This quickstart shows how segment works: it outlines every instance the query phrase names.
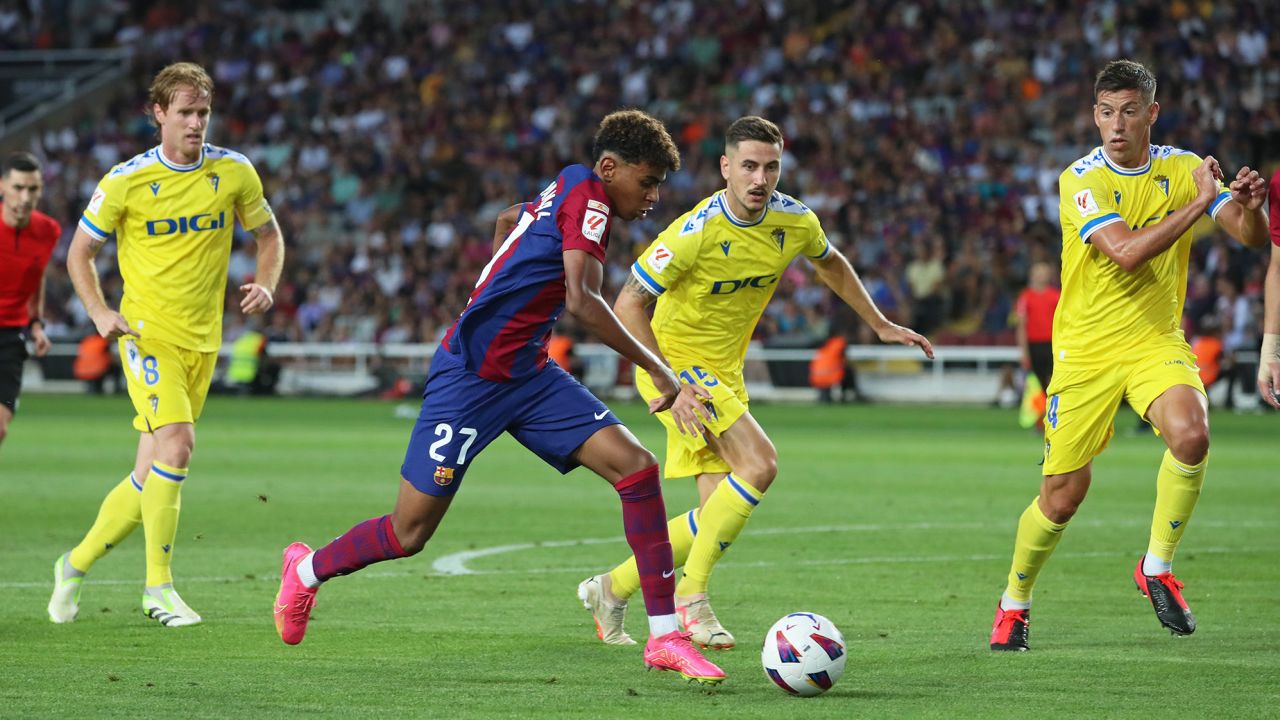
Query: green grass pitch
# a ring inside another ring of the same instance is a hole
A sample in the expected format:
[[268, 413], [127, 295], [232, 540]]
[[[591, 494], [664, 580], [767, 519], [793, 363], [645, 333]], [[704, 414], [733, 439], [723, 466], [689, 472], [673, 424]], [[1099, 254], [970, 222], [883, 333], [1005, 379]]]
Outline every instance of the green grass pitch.
[[[1201, 627], [1195, 636], [1176, 639], [1161, 629], [1130, 577], [1146, 543], [1161, 445], [1152, 435], [1128, 434], [1132, 413], [1122, 412], [1120, 433], [1096, 464], [1093, 490], [1040, 580], [1028, 655], [993, 654], [985, 647], [994, 605], [1004, 582], [1017, 517], [1037, 491], [1040, 442], [1006, 411], [921, 407], [755, 406], [754, 410], [780, 450], [780, 476], [711, 581], [715, 608], [741, 645], [713, 656], [730, 677], [718, 690], [699, 690], [670, 673], [645, 673], [638, 649], [602, 646], [574, 594], [577, 582], [626, 556], [615, 493], [586, 470], [562, 478], [508, 438], [499, 439], [475, 464], [439, 533], [420, 557], [378, 566], [325, 585], [305, 644], [286, 648], [275, 635], [270, 613], [283, 545], [298, 538], [318, 547], [358, 521], [390, 511], [410, 424], [385, 403], [315, 399], [263, 400], [212, 399], [201, 424], [176, 547], [175, 574], [184, 598], [206, 618], [197, 628], [166, 629], [140, 615], [143, 568], [141, 529], [89, 573], [77, 623], [55, 627], [45, 615], [52, 561], [85, 532], [105, 491], [128, 472], [136, 440], [126, 398], [28, 396], [0, 454], [0, 717], [642, 718], [1065, 717], [1275, 717], [1280, 700], [1280, 577], [1274, 561], [1280, 538], [1275, 454], [1280, 433], [1278, 418], [1215, 413], [1212, 461], [1205, 491], [1176, 563]], [[825, 614], [840, 627], [849, 644], [848, 668], [833, 691], [812, 700], [785, 696], [760, 671], [761, 634], [780, 616], [800, 609]], [[636, 405], [617, 409], [648, 446], [662, 450], [659, 426]], [[695, 500], [691, 481], [667, 483], [668, 512], [685, 511]], [[466, 575], [441, 574], [434, 563], [470, 551]], [[646, 635], [638, 596], [628, 619], [632, 635]]]

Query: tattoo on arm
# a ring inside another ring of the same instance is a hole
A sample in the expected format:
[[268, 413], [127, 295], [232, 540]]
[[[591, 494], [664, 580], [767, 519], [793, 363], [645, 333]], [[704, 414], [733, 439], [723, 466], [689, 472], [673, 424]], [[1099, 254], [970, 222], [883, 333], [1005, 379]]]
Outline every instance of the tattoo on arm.
[[646, 306], [656, 301], [657, 297], [652, 291], [637, 279], [634, 275], [630, 275], [624, 286], [624, 290], [629, 291], [643, 300], [643, 304]]
[[255, 236], [255, 240], [259, 240], [279, 233], [279, 226], [273, 217], [271, 220], [255, 228], [250, 232]]
[[96, 255], [105, 244], [105, 240], [90, 236], [88, 248], [91, 255]]

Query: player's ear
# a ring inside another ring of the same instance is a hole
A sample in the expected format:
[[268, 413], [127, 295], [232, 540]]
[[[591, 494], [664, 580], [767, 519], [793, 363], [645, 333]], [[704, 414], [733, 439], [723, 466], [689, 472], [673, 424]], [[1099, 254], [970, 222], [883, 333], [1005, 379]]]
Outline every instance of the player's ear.
[[730, 176], [730, 158], [726, 155], [722, 155], [720, 159], [720, 167], [723, 179], [728, 180]]
[[1160, 107], [1158, 102], [1153, 101], [1149, 108], [1149, 120], [1151, 124], [1154, 124], [1158, 118]]
[[601, 157], [597, 165], [597, 173], [605, 183], [612, 183], [618, 168], [616, 158], [605, 152]]

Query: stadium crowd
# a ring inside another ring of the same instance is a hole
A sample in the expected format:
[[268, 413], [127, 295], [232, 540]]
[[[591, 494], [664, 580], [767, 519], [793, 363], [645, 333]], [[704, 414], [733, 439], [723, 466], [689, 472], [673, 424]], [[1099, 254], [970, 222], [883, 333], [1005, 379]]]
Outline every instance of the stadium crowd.
[[[657, 212], [614, 230], [608, 294], [620, 287], [634, 254], [683, 210], [722, 186], [718, 162], [726, 123], [749, 112], [777, 121], [788, 139], [781, 188], [817, 210], [831, 239], [850, 256], [884, 313], [945, 343], [1012, 343], [1011, 306], [1034, 260], [1058, 260], [1057, 175], [1098, 143], [1090, 112], [1093, 74], [1108, 59], [1128, 55], [1149, 63], [1159, 77], [1162, 113], [1152, 140], [1216, 156], [1230, 173], [1245, 164], [1273, 173], [1280, 155], [1280, 43], [1271, 43], [1276, 17], [1261, 0], [1228, 3], [1143, 0], [1136, 2], [829, 2], [523, 2], [355, 4], [339, 19], [306, 11], [308, 3], [232, 2], [185, 7], [176, 2], [67, 2], [0, 3], [0, 47], [128, 46], [136, 59], [120, 94], [68, 126], [45, 128], [33, 148], [47, 160], [46, 209], [68, 229], [49, 274], [49, 332], [75, 337], [91, 329], [61, 263], [75, 221], [105, 170], [156, 143], [141, 107], [148, 78], [163, 64], [183, 58], [207, 65], [217, 85], [211, 141], [244, 152], [255, 162], [291, 246], [268, 333], [275, 340], [433, 342], [458, 314], [491, 250], [493, 221], [499, 209], [535, 194], [563, 165], [588, 160], [591, 131], [602, 116], [620, 106], [639, 106], [664, 119], [681, 148], [685, 168], [668, 178]], [[1189, 331], [1220, 326], [1227, 349], [1256, 344], [1265, 260], [1216, 233], [1194, 247], [1186, 317]], [[762, 339], [815, 346], [833, 330], [872, 342], [836, 305], [802, 262], [788, 272], [760, 328]], [[241, 236], [231, 259], [231, 288], [253, 270], [252, 238]], [[109, 248], [99, 257], [108, 298], [122, 291]], [[226, 318], [229, 338], [242, 320], [233, 309]]]

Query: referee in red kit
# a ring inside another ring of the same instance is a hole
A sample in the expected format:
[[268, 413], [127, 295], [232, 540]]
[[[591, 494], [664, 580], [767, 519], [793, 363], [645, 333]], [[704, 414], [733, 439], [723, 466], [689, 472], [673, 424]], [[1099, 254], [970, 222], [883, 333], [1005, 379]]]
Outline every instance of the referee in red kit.
[[61, 225], [52, 218], [36, 210], [43, 189], [42, 168], [36, 157], [26, 152], [16, 152], [7, 156], [0, 167], [0, 444], [4, 439], [17, 407], [21, 386], [23, 364], [27, 357], [26, 343], [29, 336], [34, 342], [36, 356], [44, 356], [51, 345], [43, 327], [44, 273], [61, 232]]

